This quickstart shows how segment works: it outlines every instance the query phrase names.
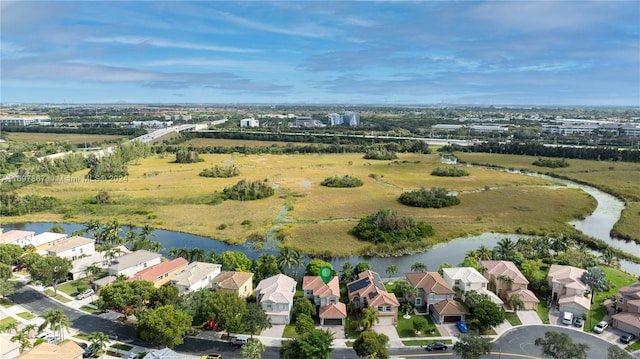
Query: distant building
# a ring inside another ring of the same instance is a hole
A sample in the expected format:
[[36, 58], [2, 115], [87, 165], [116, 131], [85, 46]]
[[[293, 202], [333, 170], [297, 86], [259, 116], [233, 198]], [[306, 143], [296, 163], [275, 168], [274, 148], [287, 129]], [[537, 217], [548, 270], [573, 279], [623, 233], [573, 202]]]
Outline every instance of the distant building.
[[50, 118], [49, 116], [29, 116], [27, 117], [0, 117], [0, 124], [5, 125], [27, 126], [34, 125], [51, 125]]
[[326, 125], [320, 121], [318, 120], [314, 120], [310, 117], [306, 117], [300, 116], [302, 117], [298, 117], [293, 121], [288, 123], [288, 127], [293, 128], [311, 128], [326, 127]]
[[252, 117], [253, 118], [246, 118], [241, 120], [240, 123], [240, 127], [259, 127], [259, 120], [256, 119]]
[[135, 128], [164, 128], [172, 126], [173, 122], [171, 121], [162, 121], [152, 120], [150, 121], [132, 121], [131, 125]]
[[360, 116], [358, 112], [349, 111], [345, 111], [340, 115], [336, 113], [331, 113], [327, 115], [329, 124], [330, 126], [345, 125], [351, 127], [355, 127], [359, 126], [360, 122]]
[[165, 115], [165, 120], [170, 121], [188, 121], [192, 120], [192, 116], [191, 115], [177, 114], [173, 114], [171, 115]]

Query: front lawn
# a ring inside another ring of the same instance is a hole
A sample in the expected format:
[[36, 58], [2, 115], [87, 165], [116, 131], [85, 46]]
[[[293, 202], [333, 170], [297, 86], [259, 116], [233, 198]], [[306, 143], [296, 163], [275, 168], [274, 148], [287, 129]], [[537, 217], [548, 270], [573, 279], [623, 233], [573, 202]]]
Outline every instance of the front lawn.
[[541, 320], [543, 324], [548, 324], [550, 323], [549, 318], [549, 309], [547, 303], [543, 300], [538, 303], [537, 309], [537, 313]]
[[58, 300], [61, 302], [66, 303], [72, 301], [69, 299], [59, 294], [57, 296], [54, 291], [50, 289], [45, 289], [44, 292], [48, 296]]
[[17, 313], [17, 317], [18, 316], [26, 320], [28, 320], [32, 319], [36, 317], [35, 315], [29, 312], [20, 312], [22, 313]]
[[427, 320], [428, 324], [428, 328], [416, 336], [413, 326], [413, 319], [420, 315], [412, 314], [410, 319], [406, 319], [401, 315], [398, 316], [398, 321], [396, 329], [400, 338], [429, 337], [439, 337], [440, 333], [429, 316], [422, 316]]
[[1, 305], [6, 308], [9, 308], [13, 306], [14, 304], [14, 303], [10, 301], [10, 300], [6, 298], [2, 298], [1, 300], [0, 298], [0, 305]]
[[505, 319], [513, 326], [523, 325], [520, 319], [515, 312], [505, 312]]
[[4, 330], [4, 328], [13, 323], [16, 323], [17, 321], [17, 320], [11, 317], [6, 317], [8, 318], [1, 319], [0, 322], [0, 330]]
[[[98, 315], [104, 313], [102, 310], [94, 308], [87, 306], [81, 306], [80, 309], [81, 310], [91, 314]], [[198, 328], [200, 327], [199, 325]]]
[[636, 340], [635, 342], [630, 345], [629, 344], [626, 348], [625, 346], [625, 350], [632, 352], [635, 351], [640, 350], [640, 340]]
[[587, 322], [589, 325], [584, 325], [584, 332], [590, 332], [593, 328], [591, 327], [600, 321], [602, 321], [606, 313], [606, 309], [604, 305], [604, 300], [611, 298], [617, 294], [620, 287], [623, 287], [636, 282], [637, 280], [635, 277], [618, 269], [604, 266], [600, 266], [610, 283], [610, 287], [608, 291], [596, 292], [592, 302], [591, 308], [587, 314]]
[[282, 336], [284, 338], [297, 338], [298, 336], [298, 334], [295, 329], [295, 325], [293, 324], [288, 324], [290, 325], [286, 325]]
[[448, 345], [453, 345], [452, 340], [431, 340], [426, 339], [422, 340], [403, 340], [402, 343], [406, 346], [424, 346], [435, 342], [439, 342], [444, 343]]
[[88, 282], [84, 280], [72, 280], [74, 281], [69, 281], [59, 285], [58, 290], [70, 296], [74, 297], [84, 290], [90, 288], [90, 286]]

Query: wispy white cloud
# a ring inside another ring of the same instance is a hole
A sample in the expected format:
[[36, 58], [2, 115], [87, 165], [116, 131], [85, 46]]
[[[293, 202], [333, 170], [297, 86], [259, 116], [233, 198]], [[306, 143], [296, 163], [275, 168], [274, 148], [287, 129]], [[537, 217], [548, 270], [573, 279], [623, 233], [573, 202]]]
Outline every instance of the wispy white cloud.
[[88, 37], [83, 41], [90, 43], [99, 43], [125, 45], [140, 46], [138, 45], [165, 48], [169, 48], [193, 50], [198, 50], [220, 52], [243, 53], [257, 53], [262, 51], [258, 49], [233, 47], [186, 42], [182, 42], [160, 39], [149, 37], [127, 36], [115, 36], [113, 37]]

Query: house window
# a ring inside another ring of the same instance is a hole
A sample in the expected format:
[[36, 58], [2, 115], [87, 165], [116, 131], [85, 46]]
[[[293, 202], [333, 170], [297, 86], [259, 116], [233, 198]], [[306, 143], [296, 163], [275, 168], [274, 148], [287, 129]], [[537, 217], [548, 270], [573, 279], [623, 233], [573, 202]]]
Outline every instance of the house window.
[[521, 284], [520, 287], [522, 289], [526, 289], [526, 284]]
[[377, 309], [379, 312], [385, 311], [384, 310], [383, 306], [378, 306]]
[[336, 303], [336, 299], [335, 297], [331, 297], [330, 299], [330, 303], [334, 304]]
[[624, 298], [620, 297], [619, 300], [620, 303], [624, 303]]
[[391, 307], [392, 306], [388, 305], [385, 307], [385, 311], [391, 312], [389, 311], [391, 311]]
[[416, 297], [415, 301], [415, 305], [418, 306], [422, 306], [422, 298], [418, 297]]
[[455, 280], [455, 285], [458, 286], [460, 285], [460, 280]]
[[147, 262], [143, 263], [143, 268], [146, 268], [147, 267], [147, 263], [145, 263]]

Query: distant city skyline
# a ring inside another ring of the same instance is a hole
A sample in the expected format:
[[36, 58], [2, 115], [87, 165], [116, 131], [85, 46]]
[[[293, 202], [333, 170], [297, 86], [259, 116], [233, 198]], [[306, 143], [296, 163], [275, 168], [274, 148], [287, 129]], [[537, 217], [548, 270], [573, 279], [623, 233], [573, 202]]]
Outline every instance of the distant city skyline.
[[256, 1], [1, 1], [0, 6], [0, 103], [138, 104], [145, 103], [344, 104], [415, 104], [559, 106], [640, 106], [640, 7], [637, 1], [488, 1], [458, 2], [298, 1], [278, 2]]

